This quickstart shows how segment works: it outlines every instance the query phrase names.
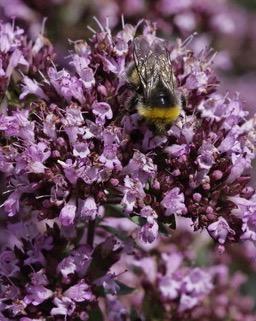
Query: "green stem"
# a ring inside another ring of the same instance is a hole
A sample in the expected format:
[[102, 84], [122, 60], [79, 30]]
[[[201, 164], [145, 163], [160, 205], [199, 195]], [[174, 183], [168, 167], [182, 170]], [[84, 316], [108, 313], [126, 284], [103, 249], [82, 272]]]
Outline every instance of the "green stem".
[[93, 247], [94, 238], [95, 230], [95, 220], [91, 221], [89, 221], [87, 235], [87, 244], [92, 247]]

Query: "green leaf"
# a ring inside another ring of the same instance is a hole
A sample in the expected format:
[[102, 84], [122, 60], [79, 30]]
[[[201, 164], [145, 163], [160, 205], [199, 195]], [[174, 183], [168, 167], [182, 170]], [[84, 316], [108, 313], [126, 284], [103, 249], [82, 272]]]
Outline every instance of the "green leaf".
[[117, 285], [120, 287], [118, 291], [117, 292], [118, 295], [127, 295], [131, 293], [136, 289], [131, 287], [130, 287], [119, 281], [116, 281]]
[[167, 236], [171, 234], [172, 230], [175, 230], [176, 228], [176, 222], [175, 215], [170, 215], [172, 216], [166, 217], [164, 216], [159, 218], [157, 222], [158, 222], [159, 228], [159, 232]]
[[160, 218], [159, 217], [159, 222], [160, 222], [165, 225], [169, 228], [174, 229], [175, 231], [176, 227], [176, 220], [175, 215], [170, 215], [172, 216], [164, 216]]
[[164, 320], [164, 310], [162, 305], [161, 304], [158, 294], [153, 292], [154, 291], [147, 291], [149, 292], [145, 292], [145, 294], [143, 302], [143, 311], [147, 320], [157, 321]]
[[141, 320], [141, 319], [136, 310], [132, 307], [130, 313], [130, 320], [133, 321], [137, 321]]
[[120, 257], [122, 249], [122, 247], [120, 247], [114, 250], [115, 244], [116, 246], [116, 241], [113, 236], [108, 238], [108, 239], [98, 245], [97, 245], [92, 254], [92, 260], [87, 271], [87, 276], [89, 280], [94, 280], [103, 276], [109, 271], [110, 267], [118, 261]]
[[94, 306], [89, 313], [89, 317], [88, 321], [104, 321], [103, 315], [98, 305], [96, 306]]
[[121, 205], [112, 204], [109, 204], [105, 205], [105, 216], [110, 217], [124, 217], [122, 207]]
[[7, 98], [8, 104], [12, 105], [17, 106], [20, 104], [19, 98], [15, 92], [13, 91], [11, 91], [7, 90], [6, 92], [6, 96]]
[[210, 243], [207, 243], [202, 246], [199, 247], [197, 251], [197, 254], [195, 262], [195, 266], [206, 266], [210, 261], [210, 254], [212, 249], [210, 247]]
[[127, 240], [127, 239], [129, 236], [121, 230], [119, 230], [110, 226], [104, 225], [99, 225], [114, 236], [123, 241]]
[[146, 219], [137, 215], [136, 215], [129, 217], [131, 221], [140, 226], [142, 226], [146, 223]]
[[165, 224], [164, 224], [161, 222], [158, 223], [159, 227], [159, 232], [164, 235], [166, 236], [170, 235], [170, 231], [169, 227]]
[[102, 285], [100, 286], [96, 286], [94, 290], [94, 294], [98, 297], [106, 297], [106, 293], [107, 294], [103, 286]]

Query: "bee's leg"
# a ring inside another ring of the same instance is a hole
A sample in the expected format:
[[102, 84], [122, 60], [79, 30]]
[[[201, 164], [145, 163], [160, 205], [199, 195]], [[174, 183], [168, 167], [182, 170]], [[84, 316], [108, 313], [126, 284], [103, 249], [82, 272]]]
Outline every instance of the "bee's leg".
[[118, 104], [120, 107], [120, 112], [122, 109], [123, 113], [131, 113], [132, 108], [135, 108], [134, 105], [137, 102], [134, 102], [135, 98], [134, 97], [134, 92], [130, 91], [132, 90], [127, 90], [127, 87], [122, 93], [117, 96]]
[[157, 128], [155, 124], [151, 122], [148, 122], [147, 125], [149, 129], [153, 132], [157, 132]]
[[126, 110], [131, 114], [136, 113], [134, 112], [138, 112], [137, 111], [136, 107], [139, 101], [139, 100], [137, 96], [138, 95], [131, 94], [131, 95], [127, 97], [126, 104]]
[[170, 123], [167, 123], [162, 120], [158, 120], [156, 119], [153, 121], [148, 123], [148, 128], [155, 134], [159, 136], [163, 135], [170, 129], [171, 125]]
[[180, 98], [181, 102], [181, 106], [183, 109], [186, 108], [187, 104], [187, 100], [184, 94], [181, 94]]
[[181, 94], [180, 97], [180, 101], [182, 109], [184, 112], [184, 120], [186, 124], [187, 121], [187, 119], [186, 115], [187, 116], [186, 112], [187, 104], [187, 99], [185, 95], [183, 94]]
[[144, 135], [143, 134], [140, 130], [139, 128], [132, 130], [132, 132], [130, 134], [130, 138], [133, 143], [135, 143], [143, 140]]

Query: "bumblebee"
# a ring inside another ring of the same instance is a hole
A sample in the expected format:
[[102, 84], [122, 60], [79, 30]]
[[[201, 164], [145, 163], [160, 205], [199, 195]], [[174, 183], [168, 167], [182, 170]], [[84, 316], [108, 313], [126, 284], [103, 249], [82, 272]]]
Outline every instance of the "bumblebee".
[[173, 122], [177, 119], [181, 111], [181, 106], [182, 104], [181, 97], [177, 92], [172, 67], [166, 47], [164, 42], [160, 40], [155, 40], [150, 43], [142, 36], [141, 36], [134, 39], [133, 48], [134, 63], [128, 68], [127, 75], [128, 81], [135, 91], [135, 95], [133, 100], [133, 104], [136, 109], [138, 114], [148, 123], [150, 128], [159, 134], [165, 133]]

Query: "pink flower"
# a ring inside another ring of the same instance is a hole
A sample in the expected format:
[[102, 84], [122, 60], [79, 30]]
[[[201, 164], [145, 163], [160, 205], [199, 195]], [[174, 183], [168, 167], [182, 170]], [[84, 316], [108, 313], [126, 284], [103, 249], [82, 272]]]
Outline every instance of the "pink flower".
[[234, 234], [235, 236], [235, 231], [231, 229], [227, 222], [223, 217], [219, 217], [217, 221], [213, 223], [208, 226], [208, 230], [211, 236], [217, 241], [221, 244], [224, 244], [229, 236], [232, 237]]
[[51, 315], [62, 315], [67, 316], [72, 315], [75, 309], [75, 303], [69, 298], [64, 296], [60, 299], [56, 297], [53, 299], [54, 303], [57, 307], [51, 309]]
[[71, 199], [62, 209], [59, 217], [60, 221], [63, 226], [69, 226], [75, 223], [74, 222], [75, 217], [77, 208], [73, 199]]
[[166, 208], [165, 215], [170, 216], [168, 215], [177, 214], [181, 215], [186, 213], [186, 207], [184, 203], [184, 194], [180, 192], [180, 189], [176, 187], [174, 188], [168, 192], [166, 194], [161, 202], [161, 205]]
[[96, 217], [98, 213], [98, 209], [94, 198], [93, 197], [89, 197], [85, 200], [80, 200], [81, 211], [80, 212], [80, 216], [82, 219], [91, 220], [95, 220]]

